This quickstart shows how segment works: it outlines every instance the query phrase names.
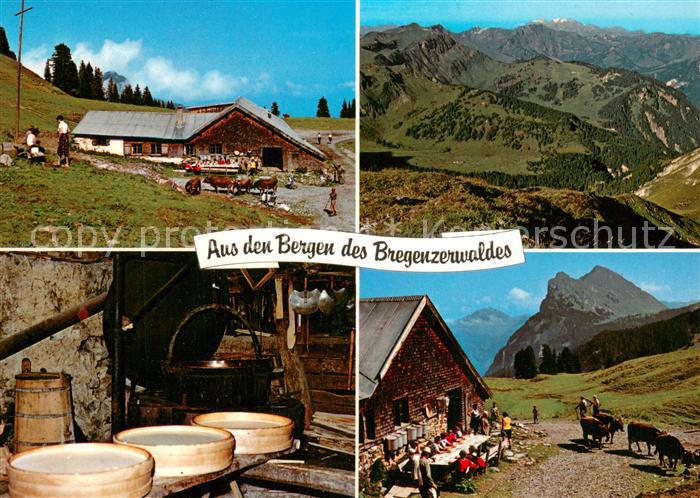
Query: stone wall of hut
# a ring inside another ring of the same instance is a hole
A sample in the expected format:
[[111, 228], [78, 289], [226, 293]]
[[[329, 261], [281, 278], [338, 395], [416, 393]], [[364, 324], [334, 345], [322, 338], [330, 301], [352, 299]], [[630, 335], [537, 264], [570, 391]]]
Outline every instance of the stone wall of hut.
[[[110, 364], [102, 333], [102, 313], [99, 313], [32, 346], [0, 362], [0, 417], [7, 422], [12, 422], [14, 399], [15, 375], [19, 373], [21, 360], [26, 357], [31, 360], [33, 370], [45, 369], [49, 372], [64, 372], [72, 376], [72, 389], [75, 422], [89, 440], [106, 441], [110, 438], [111, 390]], [[38, 322], [107, 291], [112, 277], [112, 262], [100, 256], [70, 254], [54, 256], [10, 253], [0, 254], [0, 340], [17, 333]]]

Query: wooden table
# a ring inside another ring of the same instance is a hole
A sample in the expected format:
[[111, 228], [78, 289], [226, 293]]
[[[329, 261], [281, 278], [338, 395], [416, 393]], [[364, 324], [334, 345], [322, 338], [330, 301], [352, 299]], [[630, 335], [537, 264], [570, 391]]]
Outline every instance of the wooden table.
[[451, 448], [449, 453], [440, 453], [434, 456], [431, 465], [438, 466], [449, 466], [449, 464], [458, 458], [461, 450], [469, 451], [469, 447], [473, 446], [479, 449], [485, 442], [489, 440], [489, 436], [481, 435], [468, 435], [458, 445]]

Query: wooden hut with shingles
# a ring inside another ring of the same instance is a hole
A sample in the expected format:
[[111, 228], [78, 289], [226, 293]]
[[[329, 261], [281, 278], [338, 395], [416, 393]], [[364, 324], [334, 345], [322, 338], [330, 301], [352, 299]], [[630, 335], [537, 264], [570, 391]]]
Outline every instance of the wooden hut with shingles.
[[181, 108], [174, 112], [88, 111], [73, 131], [76, 145], [83, 150], [125, 156], [138, 156], [161, 162], [179, 162], [188, 156], [245, 154], [261, 157], [263, 167], [291, 171], [301, 168], [313, 170], [321, 167], [328, 158], [322, 151], [307, 142], [282, 119], [244, 97], [240, 97], [230, 104], [215, 106], [203, 112], [197, 108], [193, 113]]
[[466, 425], [469, 408], [475, 403], [481, 408], [491, 395], [489, 388], [476, 370], [429, 298], [425, 295], [387, 298], [362, 299], [360, 305], [359, 375], [360, 421], [360, 469], [366, 469], [375, 459], [384, 457], [384, 438], [412, 423], [427, 423], [432, 435], [458, 425]]

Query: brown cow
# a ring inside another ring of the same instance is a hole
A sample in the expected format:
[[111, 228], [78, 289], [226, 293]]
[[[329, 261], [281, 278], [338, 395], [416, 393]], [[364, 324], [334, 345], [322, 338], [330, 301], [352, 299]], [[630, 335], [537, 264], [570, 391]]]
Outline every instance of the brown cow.
[[627, 432], [628, 434], [628, 446], [630, 451], [632, 451], [631, 443], [636, 442], [638, 451], [642, 451], [639, 445], [640, 441], [647, 443], [648, 455], [652, 455], [651, 450], [651, 446], [655, 444], [657, 437], [662, 434], [662, 431], [646, 423], [633, 421], [628, 424]]
[[669, 468], [672, 468], [675, 472], [678, 460], [687, 460], [686, 451], [681, 442], [676, 437], [666, 434], [662, 434], [657, 437], [655, 453], [659, 453], [659, 463], [660, 467], [663, 467], [665, 462], [664, 458], [667, 457], [669, 461]]
[[[583, 431], [583, 435], [586, 446], [592, 446], [596, 443], [601, 450], [602, 448], [602, 438], [609, 438], [610, 434], [608, 430], [607, 425], [592, 417], [583, 417], [579, 420]], [[590, 434], [592, 438], [592, 444], [589, 443], [588, 436]]]
[[234, 192], [235, 194], [240, 193], [249, 193], [252, 186], [252, 183], [249, 177], [244, 176], [242, 177], [238, 177], [235, 181], [235, 187]]
[[608, 442], [613, 443], [614, 437], [615, 432], [619, 431], [624, 433], [624, 420], [620, 417], [616, 419], [608, 413], [599, 412], [598, 414], [594, 414], [593, 417], [600, 421], [604, 424], [606, 424], [608, 429], [610, 433], [610, 437], [605, 441]]
[[193, 178], [188, 181], [185, 186], [185, 191], [191, 195], [199, 195], [201, 191], [201, 178]]
[[277, 188], [277, 178], [273, 176], [271, 177], [260, 177], [256, 179], [253, 183], [253, 188], [257, 189], [261, 192], [268, 190], [271, 190], [276, 192]]
[[216, 194], [219, 188], [225, 189], [229, 193], [231, 193], [235, 185], [235, 181], [229, 177], [221, 176], [209, 176], [205, 178], [204, 182], [214, 187]]

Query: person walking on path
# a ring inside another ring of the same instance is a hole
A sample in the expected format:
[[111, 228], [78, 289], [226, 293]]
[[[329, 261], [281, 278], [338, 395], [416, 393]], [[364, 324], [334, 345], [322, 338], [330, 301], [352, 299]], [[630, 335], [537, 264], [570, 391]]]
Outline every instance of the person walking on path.
[[330, 144], [332, 143], [333, 137], [332, 132], [329, 132], [328, 135], [328, 143]]
[[421, 498], [437, 498], [437, 487], [432, 478], [430, 463], [431, 451], [427, 448], [423, 450], [419, 465], [419, 478], [418, 482], [419, 486], [419, 490]]
[[65, 161], [66, 167], [70, 165], [69, 148], [70, 150], [69, 135], [70, 130], [62, 115], [56, 117], [57, 123], [58, 144], [57, 151], [58, 160], [57, 167], [61, 167]]
[[322, 137], [321, 132], [318, 132], [317, 138], [318, 144], [319, 145], [321, 145]]
[[337, 210], [336, 206], [337, 198], [337, 193], [335, 188], [333, 187], [330, 192], [328, 201], [326, 209], [323, 209], [327, 212], [328, 216], [337, 216]]
[[582, 396], [581, 395], [579, 403], [577, 405], [575, 410], [577, 414], [579, 420], [587, 415], [588, 403], [586, 399]]
[[497, 427], [500, 417], [499, 409], [498, 408], [496, 402], [494, 402], [490, 411], [490, 423], [489, 436], [493, 428]]
[[503, 412], [503, 417], [501, 423], [501, 432], [503, 436], [508, 442], [508, 448], [511, 449], [512, 445], [512, 422], [507, 412]]
[[533, 424], [537, 424], [539, 423], [538, 416], [538, 410], [536, 406], [537, 405], [533, 405], [533, 412], [532, 410], [533, 416]]

